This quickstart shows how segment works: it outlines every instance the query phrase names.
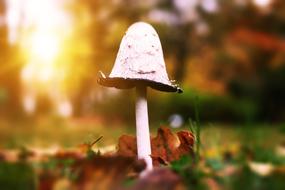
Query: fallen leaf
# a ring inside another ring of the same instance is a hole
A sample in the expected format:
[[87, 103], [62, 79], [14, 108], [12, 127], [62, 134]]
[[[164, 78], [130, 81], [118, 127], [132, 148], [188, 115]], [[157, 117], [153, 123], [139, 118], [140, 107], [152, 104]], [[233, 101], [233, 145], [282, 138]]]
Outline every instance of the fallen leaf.
[[[95, 156], [91, 159], [84, 159], [77, 162], [73, 168], [73, 171], [77, 171], [78, 177], [73, 183], [74, 189], [87, 190], [91, 190], [95, 189], [102, 190], [114, 190], [119, 189], [122, 185], [123, 181], [131, 170], [137, 169], [137, 165], [138, 161], [133, 158], [120, 156]], [[143, 167], [141, 170], [145, 169]]]
[[[170, 162], [177, 160], [182, 156], [188, 154], [193, 154], [194, 137], [192, 133], [188, 131], [178, 131], [177, 135], [173, 134], [169, 128], [165, 127], [160, 127], [157, 132], [157, 136], [151, 139], [151, 146], [153, 163], [156, 167], [161, 164], [166, 165]], [[117, 153], [120, 155], [127, 156], [136, 157], [137, 153], [136, 137], [128, 135], [124, 135], [119, 138], [118, 149]]]
[[[72, 155], [66, 155], [59, 157], [57, 156], [55, 164], [52, 168], [38, 171], [39, 179], [38, 189], [43, 190], [53, 190], [53, 189], [66, 186], [68, 189], [79, 190], [113, 190], [122, 189], [124, 180], [129, 177], [129, 172], [138, 173], [145, 169], [145, 164], [140, 161], [130, 157], [116, 156], [105, 156], [95, 155], [91, 158], [84, 158], [76, 159], [71, 162], [67, 165], [63, 164], [71, 158], [75, 157]], [[66, 171], [69, 171], [70, 176], [66, 175]], [[135, 174], [134, 177], [138, 177]]]
[[137, 147], [136, 138], [133, 136], [127, 135], [123, 135], [119, 138], [118, 143], [118, 152], [117, 150], [118, 155], [127, 156], [133, 157], [136, 156], [137, 151]]

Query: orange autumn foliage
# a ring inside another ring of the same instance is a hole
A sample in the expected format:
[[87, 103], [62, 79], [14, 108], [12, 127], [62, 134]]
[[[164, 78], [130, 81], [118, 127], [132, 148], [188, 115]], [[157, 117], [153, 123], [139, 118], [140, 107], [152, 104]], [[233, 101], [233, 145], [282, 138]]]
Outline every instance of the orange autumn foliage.
[[235, 30], [234, 31], [231, 35], [231, 39], [236, 42], [240, 42], [255, 46], [268, 51], [279, 51], [284, 52], [285, 50], [285, 40], [279, 37], [268, 33], [257, 31], [247, 28], [239, 28]]

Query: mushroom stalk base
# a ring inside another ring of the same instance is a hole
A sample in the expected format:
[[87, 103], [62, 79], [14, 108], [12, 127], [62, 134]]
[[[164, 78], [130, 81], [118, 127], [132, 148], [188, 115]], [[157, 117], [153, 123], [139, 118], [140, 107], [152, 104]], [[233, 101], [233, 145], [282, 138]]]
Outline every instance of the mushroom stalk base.
[[151, 146], [149, 128], [148, 113], [147, 100], [146, 96], [147, 92], [147, 90], [146, 86], [137, 86], [136, 91], [136, 129], [138, 158], [140, 159], [144, 159], [146, 163], [146, 170], [142, 173], [152, 170], [153, 166], [152, 164], [151, 153]]

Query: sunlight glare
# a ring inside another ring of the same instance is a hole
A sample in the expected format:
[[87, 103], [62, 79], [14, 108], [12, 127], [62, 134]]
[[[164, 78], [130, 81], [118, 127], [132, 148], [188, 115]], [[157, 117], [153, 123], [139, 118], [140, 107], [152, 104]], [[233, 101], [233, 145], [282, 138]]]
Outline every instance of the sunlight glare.
[[[49, 90], [50, 81], [55, 81], [58, 73], [56, 69], [57, 60], [61, 54], [64, 47], [64, 40], [71, 28], [71, 23], [69, 15], [64, 10], [63, 6], [66, 0], [24, 0], [25, 3], [21, 4], [21, 9], [17, 8], [17, 6], [11, 7], [10, 13], [16, 12], [20, 10], [23, 15], [23, 18], [18, 18], [21, 20], [19, 28], [22, 28], [21, 33], [21, 37], [19, 42], [27, 59], [27, 62], [22, 70], [21, 76], [24, 83], [29, 86], [35, 86], [36, 90], [44, 90], [43, 85]], [[10, 1], [20, 1], [18, 0], [7, 0]], [[38, 88], [40, 84], [41, 88]]]
[[8, 35], [8, 42], [11, 44], [15, 44], [18, 39], [19, 31], [18, 33], [19, 22], [20, 24], [21, 6], [22, 4], [21, 0], [7, 0], [5, 1], [7, 8], [7, 9], [5, 17], [5, 21], [7, 24], [9, 32]]
[[72, 105], [69, 101], [65, 100], [66, 101], [59, 102], [58, 105], [57, 110], [59, 115], [61, 115], [63, 117], [67, 117], [71, 116], [73, 111], [72, 106]]
[[[64, 42], [70, 35], [73, 29], [72, 18], [70, 14], [65, 10], [65, 6], [68, 0], [5, 0], [7, 11], [5, 17], [8, 27], [8, 31], [9, 43], [18, 43], [19, 46], [25, 60], [25, 65], [23, 65], [21, 72], [21, 77], [24, 94], [22, 101], [23, 106], [26, 112], [30, 114], [34, 113], [36, 108], [38, 94], [46, 94], [51, 97], [50, 92], [57, 91], [61, 91], [65, 84], [62, 81], [63, 74], [58, 70], [58, 64], [61, 68], [69, 68], [68, 61], [59, 64], [59, 60], [64, 60], [65, 58], [63, 54], [65, 46]], [[53, 100], [56, 104], [56, 111], [61, 115], [65, 117], [72, 115], [72, 106], [70, 102], [66, 101], [60, 102]]]
[[40, 32], [40, 31], [38, 32], [32, 36], [31, 43], [31, 48], [29, 51], [31, 52], [31, 56], [33, 56], [36, 58], [38, 58], [45, 62], [49, 62], [54, 61], [59, 51], [59, 40], [56, 38], [58, 37], [51, 34], [45, 34], [45, 32]]
[[33, 71], [31, 67], [27, 66], [23, 68], [21, 72], [21, 78], [24, 82], [28, 82], [33, 80]]
[[40, 64], [36, 62], [32, 62], [28, 64], [23, 68], [21, 73], [21, 77], [25, 85], [37, 87], [39, 90], [40, 88], [38, 87], [43, 85], [43, 83], [48, 84], [50, 84], [47, 82], [51, 82], [54, 76], [55, 70], [56, 69], [54, 65], [52, 64], [42, 64], [45, 62], [43, 62]]
[[52, 79], [54, 72], [54, 68], [52, 67], [47, 67], [43, 69], [41, 69], [41, 73], [40, 71], [38, 78], [41, 82], [46, 82], [46, 83], [50, 81]]
[[34, 96], [30, 94], [25, 96], [24, 95], [23, 102], [23, 106], [25, 111], [29, 114], [30, 114], [34, 113], [36, 105], [36, 100]]
[[271, 2], [271, 0], [253, 0], [253, 3], [257, 6], [261, 7], [265, 7], [269, 6], [269, 5]]

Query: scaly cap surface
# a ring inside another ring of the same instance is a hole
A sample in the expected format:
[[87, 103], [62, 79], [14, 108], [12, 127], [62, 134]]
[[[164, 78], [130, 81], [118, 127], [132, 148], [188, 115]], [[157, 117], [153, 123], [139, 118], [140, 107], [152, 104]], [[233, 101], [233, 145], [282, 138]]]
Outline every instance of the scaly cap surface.
[[131, 88], [140, 85], [145, 85], [161, 91], [174, 92], [183, 92], [177, 85], [171, 83], [168, 77], [164, 60], [162, 48], [159, 37], [157, 33], [153, 27], [149, 24], [142, 22], [137, 22], [129, 27], [121, 42], [114, 66], [108, 78], [102, 74], [98, 81], [102, 85], [110, 87], [115, 87], [121, 89]]

